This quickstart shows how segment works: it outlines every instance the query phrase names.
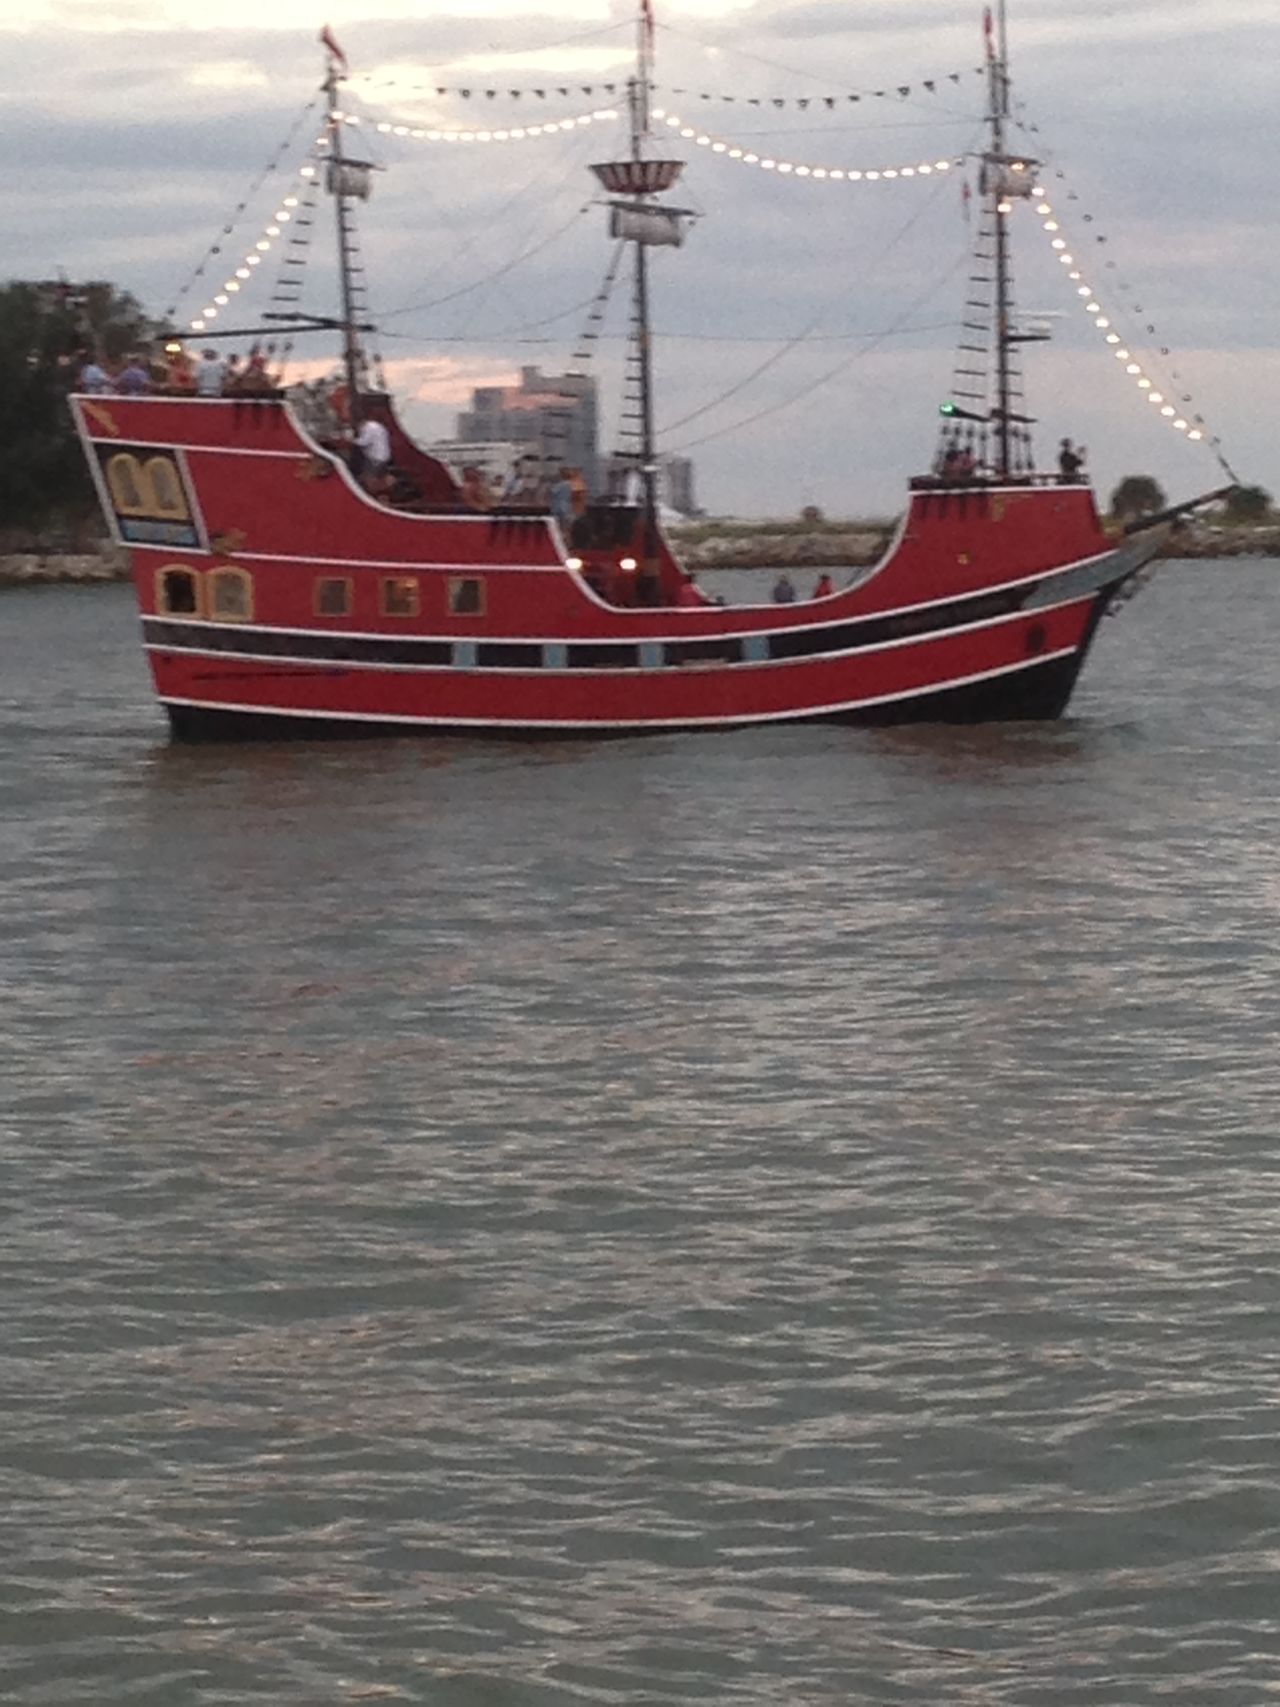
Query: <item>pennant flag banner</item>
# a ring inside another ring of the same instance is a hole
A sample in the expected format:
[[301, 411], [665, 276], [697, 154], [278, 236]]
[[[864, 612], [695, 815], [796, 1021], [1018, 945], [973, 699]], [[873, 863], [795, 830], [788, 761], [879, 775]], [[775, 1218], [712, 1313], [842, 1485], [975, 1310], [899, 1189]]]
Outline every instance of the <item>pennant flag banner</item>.
[[[830, 112], [845, 103], [855, 103], [865, 99], [908, 99], [917, 93], [936, 94], [941, 83], [959, 85], [966, 73], [952, 72], [942, 77], [925, 78], [916, 83], [869, 90], [819, 96], [745, 96], [656, 84], [649, 85], [654, 92], [713, 102], [749, 107], [804, 111], [820, 105]], [[553, 97], [616, 95], [623, 86], [615, 82], [512, 88], [414, 84], [363, 73], [362, 79], [376, 81], [380, 87], [405, 93], [432, 94], [438, 97], [494, 100], [500, 98], [517, 100], [527, 97], [541, 101]], [[973, 74], [985, 75], [985, 67], [973, 67]]]

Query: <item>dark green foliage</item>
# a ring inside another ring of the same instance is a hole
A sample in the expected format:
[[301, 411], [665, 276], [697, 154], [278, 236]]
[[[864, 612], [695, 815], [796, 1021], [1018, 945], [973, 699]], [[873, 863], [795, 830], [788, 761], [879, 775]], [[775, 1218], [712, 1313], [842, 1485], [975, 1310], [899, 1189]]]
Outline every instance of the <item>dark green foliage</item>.
[[1249, 524], [1263, 522], [1269, 519], [1272, 511], [1273, 503], [1270, 493], [1259, 485], [1236, 487], [1225, 502], [1225, 512], [1228, 522]]
[[1110, 509], [1113, 515], [1122, 520], [1128, 520], [1161, 511], [1167, 504], [1165, 493], [1157, 481], [1152, 477], [1144, 475], [1130, 475], [1121, 480], [1111, 494]]
[[113, 362], [157, 332], [133, 297], [102, 281], [82, 286], [13, 281], [0, 287], [0, 530], [78, 532], [97, 512], [97, 502], [65, 399], [90, 351]]

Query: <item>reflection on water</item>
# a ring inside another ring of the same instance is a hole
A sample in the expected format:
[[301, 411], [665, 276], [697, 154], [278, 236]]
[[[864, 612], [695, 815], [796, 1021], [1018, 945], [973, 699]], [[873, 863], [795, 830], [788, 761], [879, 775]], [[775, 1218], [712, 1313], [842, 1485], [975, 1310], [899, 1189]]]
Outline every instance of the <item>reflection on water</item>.
[[606, 744], [512, 745], [461, 741], [174, 749], [150, 705], [122, 589], [6, 593], [5, 758], [0, 767], [7, 1112], [0, 1124], [4, 1289], [5, 1690], [25, 1703], [612, 1702], [1257, 1702], [1274, 1687], [1278, 1338], [1274, 1039], [1280, 1029], [1276, 662], [1269, 644], [1270, 566], [1173, 569], [1104, 633], [1068, 721], [999, 729], [787, 729]]

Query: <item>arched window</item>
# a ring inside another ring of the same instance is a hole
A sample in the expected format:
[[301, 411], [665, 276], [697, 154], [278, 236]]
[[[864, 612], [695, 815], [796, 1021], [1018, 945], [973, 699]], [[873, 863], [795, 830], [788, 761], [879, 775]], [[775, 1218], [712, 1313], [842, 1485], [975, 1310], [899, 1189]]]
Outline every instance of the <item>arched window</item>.
[[250, 621], [253, 615], [253, 581], [249, 571], [233, 567], [225, 567], [211, 571], [208, 577], [208, 615], [215, 621]]
[[152, 515], [183, 520], [188, 519], [188, 509], [174, 462], [168, 456], [155, 456], [148, 459], [144, 466], [143, 472]]
[[199, 579], [191, 569], [177, 565], [168, 565], [157, 570], [155, 579], [157, 612], [162, 615], [199, 615]]
[[127, 515], [141, 515], [147, 513], [148, 507], [144, 496], [141, 467], [136, 457], [129, 453], [117, 453], [106, 462], [106, 474], [113, 501], [118, 512]]

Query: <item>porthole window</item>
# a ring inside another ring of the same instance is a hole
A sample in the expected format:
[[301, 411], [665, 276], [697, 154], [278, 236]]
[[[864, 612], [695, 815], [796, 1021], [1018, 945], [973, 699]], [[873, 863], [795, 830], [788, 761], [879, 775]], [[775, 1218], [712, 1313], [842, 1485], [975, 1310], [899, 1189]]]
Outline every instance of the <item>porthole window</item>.
[[449, 612], [454, 615], [485, 615], [485, 586], [482, 580], [476, 578], [450, 577], [448, 585]]
[[419, 583], [415, 577], [384, 577], [381, 582], [381, 611], [384, 616], [399, 617], [416, 617], [419, 612]]
[[160, 569], [156, 576], [156, 604], [158, 612], [163, 615], [199, 615], [199, 591], [198, 578], [194, 572], [184, 567], [173, 566]]
[[211, 572], [208, 578], [209, 588], [209, 616], [215, 620], [226, 621], [249, 621], [253, 614], [253, 591], [252, 578], [247, 571], [237, 568], [221, 568]]
[[318, 579], [315, 585], [314, 608], [316, 616], [344, 617], [350, 614], [352, 606], [352, 582], [350, 578], [327, 577]]

